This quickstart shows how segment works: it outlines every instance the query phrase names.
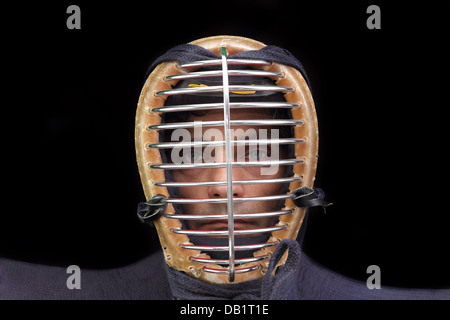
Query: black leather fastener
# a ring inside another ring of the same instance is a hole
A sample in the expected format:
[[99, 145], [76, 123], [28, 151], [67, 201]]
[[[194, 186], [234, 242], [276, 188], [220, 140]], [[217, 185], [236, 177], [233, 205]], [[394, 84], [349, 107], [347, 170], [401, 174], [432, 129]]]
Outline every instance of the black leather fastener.
[[164, 200], [167, 199], [164, 195], [157, 194], [150, 199], [146, 202], [140, 202], [138, 205], [137, 215], [141, 222], [146, 223], [152, 224], [152, 222], [160, 217], [165, 211], [167, 204]]
[[300, 187], [291, 192], [294, 196], [293, 201], [296, 206], [301, 207], [315, 207], [319, 206], [323, 208], [330, 206], [333, 203], [328, 202], [313, 189], [308, 187]]

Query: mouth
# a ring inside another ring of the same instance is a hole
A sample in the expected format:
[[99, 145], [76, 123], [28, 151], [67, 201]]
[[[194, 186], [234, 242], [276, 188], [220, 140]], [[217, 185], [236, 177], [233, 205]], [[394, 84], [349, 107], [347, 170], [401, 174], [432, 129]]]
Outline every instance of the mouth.
[[[217, 231], [228, 230], [228, 220], [208, 220], [201, 225], [201, 229], [204, 230], [210, 230]], [[234, 228], [235, 230], [239, 230], [252, 229], [254, 225], [254, 223], [249, 220], [239, 219], [235, 219], [234, 222]]]

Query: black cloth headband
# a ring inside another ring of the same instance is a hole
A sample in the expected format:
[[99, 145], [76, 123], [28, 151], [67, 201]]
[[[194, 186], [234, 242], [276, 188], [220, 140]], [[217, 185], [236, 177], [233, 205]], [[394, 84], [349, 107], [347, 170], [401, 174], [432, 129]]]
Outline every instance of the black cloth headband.
[[[305, 70], [303, 66], [298, 59], [293, 56], [288, 50], [275, 46], [270, 45], [258, 50], [252, 50], [240, 52], [236, 54], [227, 57], [231, 59], [259, 59], [282, 64], [290, 66], [298, 70], [302, 75], [306, 81], [310, 90], [312, 90], [310, 83]], [[183, 44], [174, 47], [156, 59], [148, 69], [145, 78], [146, 80], [151, 72], [161, 63], [171, 61], [177, 61], [182, 63], [205, 60], [220, 59], [221, 57], [202, 47], [190, 44]]]

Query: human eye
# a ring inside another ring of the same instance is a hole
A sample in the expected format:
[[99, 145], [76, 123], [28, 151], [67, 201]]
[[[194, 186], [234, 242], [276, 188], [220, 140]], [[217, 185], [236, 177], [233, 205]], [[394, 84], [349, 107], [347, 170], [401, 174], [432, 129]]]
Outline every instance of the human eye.
[[189, 159], [191, 162], [192, 163], [197, 163], [202, 162], [202, 152], [195, 151], [191, 151], [188, 155], [189, 155]]
[[202, 161], [202, 152], [194, 150], [183, 150], [183, 154], [182, 157], [183, 161], [182, 162], [186, 164], [199, 163], [203, 162]]

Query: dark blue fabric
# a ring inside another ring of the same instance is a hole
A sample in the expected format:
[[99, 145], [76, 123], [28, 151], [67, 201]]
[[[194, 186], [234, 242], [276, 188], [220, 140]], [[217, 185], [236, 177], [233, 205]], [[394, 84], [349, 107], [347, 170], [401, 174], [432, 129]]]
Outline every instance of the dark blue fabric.
[[[268, 267], [268, 269], [262, 281], [261, 292], [262, 292], [261, 296], [263, 300], [285, 300], [296, 285], [297, 269], [300, 263], [301, 255], [301, 249], [299, 244], [297, 241], [290, 239], [286, 239], [281, 241], [274, 253]], [[288, 256], [284, 265], [275, 270], [275, 267], [287, 250], [288, 250]]]
[[[295, 240], [289, 239], [284, 239], [279, 245], [275, 251], [267, 269], [265, 276], [261, 279], [240, 283], [224, 285], [212, 284], [199, 281], [181, 272], [168, 268], [166, 268], [168, 279], [172, 293], [176, 299], [187, 300], [202, 300], [206, 299], [213, 300], [221, 300], [225, 299], [240, 300], [255, 300], [259, 299], [266, 300], [285, 300], [290, 292], [296, 284], [297, 270], [301, 254], [300, 245]], [[284, 265], [276, 270], [273, 270], [287, 249], [289, 249], [288, 259]]]
[[[69, 275], [63, 267], [48, 266], [0, 258], [0, 299], [65, 300], [85, 299], [94, 300], [105, 299], [109, 300], [126, 299], [173, 299], [161, 251], [157, 252], [140, 261], [125, 267], [108, 270], [89, 270], [81, 268], [81, 289], [75, 289], [69, 290], [65, 284]], [[264, 290], [270, 290], [271, 286], [281, 295], [263, 296], [267, 299], [287, 298], [291, 300], [331, 300], [414, 299], [431, 299], [450, 300], [450, 290], [392, 288], [381, 284], [381, 289], [368, 289], [365, 282], [358, 281], [345, 277], [326, 268], [312, 259], [302, 251], [298, 259], [292, 259], [294, 274], [283, 275], [277, 280], [276, 276], [267, 282], [271, 284]], [[242, 289], [233, 297], [241, 299], [258, 298], [259, 283], [253, 284], [240, 284], [234, 289]], [[217, 285], [207, 284], [191, 278], [190, 284], [204, 290]], [[284, 280], [289, 279], [289, 286]], [[215, 298], [210, 296], [205, 299]]]
[[161, 252], [159, 251], [142, 260], [124, 267], [104, 270], [94, 270], [86, 269], [81, 266], [81, 289], [68, 289], [66, 283], [67, 279], [71, 274], [67, 274], [67, 267], [51, 266], [13, 260], [0, 257], [0, 300], [119, 300], [144, 299], [161, 300], [172, 299], [172, 297], [164, 270], [164, 262]]
[[166, 267], [167, 275], [168, 280], [173, 297], [178, 300], [255, 300], [261, 298], [261, 279], [251, 281], [244, 283], [238, 283], [226, 285], [222, 284], [210, 284], [193, 278], [179, 271]]
[[[253, 50], [240, 52], [236, 54], [227, 56], [230, 59], [261, 59], [290, 66], [300, 71], [307, 83], [311, 91], [312, 91], [310, 83], [304, 68], [300, 61], [287, 50], [276, 46], [269, 45], [259, 50]], [[153, 62], [147, 71], [145, 79], [147, 78], [157, 65], [163, 62], [173, 61], [177, 61], [181, 63], [205, 60], [220, 59], [221, 57], [202, 47], [190, 44], [183, 44], [174, 47], [158, 58]]]

